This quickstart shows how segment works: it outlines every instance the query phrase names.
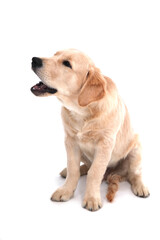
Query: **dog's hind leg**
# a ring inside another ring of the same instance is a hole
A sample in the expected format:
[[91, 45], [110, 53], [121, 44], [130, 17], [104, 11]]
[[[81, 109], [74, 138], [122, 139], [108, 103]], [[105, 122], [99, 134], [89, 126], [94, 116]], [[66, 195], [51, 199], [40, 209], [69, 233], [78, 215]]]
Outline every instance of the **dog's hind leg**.
[[141, 174], [141, 153], [139, 148], [135, 148], [129, 153], [127, 157], [129, 162], [129, 164], [127, 180], [130, 182], [133, 193], [137, 196], [142, 197], [144, 198], [149, 196], [150, 195], [148, 190], [146, 186], [143, 184]]

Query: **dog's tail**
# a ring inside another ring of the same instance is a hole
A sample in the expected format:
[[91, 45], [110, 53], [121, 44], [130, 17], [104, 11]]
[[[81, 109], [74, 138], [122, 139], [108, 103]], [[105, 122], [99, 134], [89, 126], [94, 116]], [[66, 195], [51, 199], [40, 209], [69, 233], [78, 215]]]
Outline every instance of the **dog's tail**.
[[106, 180], [108, 184], [108, 188], [107, 192], [106, 197], [110, 203], [111, 202], [114, 200], [115, 195], [118, 190], [119, 186], [119, 183], [122, 181], [124, 181], [124, 178], [121, 176], [117, 174], [112, 174], [108, 175]]

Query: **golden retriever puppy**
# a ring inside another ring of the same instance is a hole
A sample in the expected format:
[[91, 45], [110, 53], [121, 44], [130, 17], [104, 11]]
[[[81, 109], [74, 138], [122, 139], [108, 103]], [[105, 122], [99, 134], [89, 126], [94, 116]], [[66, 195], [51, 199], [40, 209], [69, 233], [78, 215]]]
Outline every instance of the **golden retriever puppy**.
[[[83, 201], [83, 207], [92, 211], [98, 210], [102, 205], [100, 193], [100, 186], [103, 178], [107, 180], [109, 184], [107, 197], [109, 201], [112, 201], [117, 190], [119, 181], [126, 180], [130, 182], [133, 193], [140, 197], [145, 197], [149, 196], [148, 190], [144, 185], [141, 178], [141, 149], [138, 137], [134, 132], [131, 125], [128, 112], [126, 107], [118, 93], [117, 89], [114, 83], [110, 78], [103, 75], [88, 56], [77, 50], [71, 49], [60, 51], [50, 58], [40, 58], [34, 57], [32, 60], [32, 69], [42, 81], [30, 89], [37, 96], [48, 96], [55, 95], [62, 103], [62, 117], [64, 125], [65, 135], [65, 143], [67, 154], [67, 168], [62, 171], [61, 175], [67, 178], [65, 183], [53, 193], [51, 200], [56, 201], [67, 201], [72, 197], [77, 185], [80, 175], [87, 174], [87, 178], [85, 195]], [[84, 165], [80, 166], [81, 161]]]

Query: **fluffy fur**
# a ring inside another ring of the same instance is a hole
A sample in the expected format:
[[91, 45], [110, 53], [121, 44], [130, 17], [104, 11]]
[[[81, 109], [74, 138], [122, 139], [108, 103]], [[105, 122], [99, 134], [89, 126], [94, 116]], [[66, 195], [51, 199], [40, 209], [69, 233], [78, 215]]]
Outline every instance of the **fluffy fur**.
[[[70, 49], [63, 51], [57, 52], [52, 58], [42, 58], [43, 66], [35, 71], [45, 85], [58, 90], [54, 95], [62, 102], [62, 116], [65, 133], [65, 143], [67, 154], [67, 169], [62, 170], [61, 175], [66, 178], [64, 185], [56, 190], [50, 198], [54, 201], [67, 201], [72, 197], [77, 185], [80, 175], [87, 174], [86, 192], [83, 201], [83, 205], [86, 209], [94, 211], [99, 209], [102, 205], [100, 193], [100, 186], [103, 179], [107, 180], [109, 184], [108, 189], [107, 198], [111, 203], [118, 188], [119, 181], [125, 180], [130, 182], [133, 193], [138, 196], [143, 197], [149, 196], [149, 192], [142, 182], [141, 175], [141, 147], [138, 137], [134, 132], [131, 125], [127, 108], [119, 95], [116, 87], [113, 81], [108, 77], [102, 75], [101, 71], [97, 68], [89, 57], [77, 50]], [[72, 68], [62, 65], [65, 60], [70, 62]], [[84, 165], [80, 166], [81, 161]], [[44, 95], [52, 95], [48, 93]]]

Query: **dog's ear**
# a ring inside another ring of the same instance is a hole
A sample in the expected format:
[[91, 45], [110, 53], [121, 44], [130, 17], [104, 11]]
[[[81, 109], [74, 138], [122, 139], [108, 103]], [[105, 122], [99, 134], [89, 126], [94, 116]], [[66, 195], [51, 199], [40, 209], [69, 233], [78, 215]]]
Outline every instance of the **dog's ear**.
[[103, 77], [98, 69], [94, 69], [94, 70], [89, 71], [87, 75], [87, 78], [82, 88], [78, 97], [78, 101], [79, 105], [83, 107], [86, 106], [92, 102], [97, 101], [103, 98], [105, 94], [105, 81]]

